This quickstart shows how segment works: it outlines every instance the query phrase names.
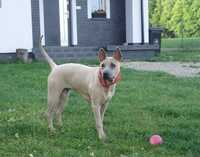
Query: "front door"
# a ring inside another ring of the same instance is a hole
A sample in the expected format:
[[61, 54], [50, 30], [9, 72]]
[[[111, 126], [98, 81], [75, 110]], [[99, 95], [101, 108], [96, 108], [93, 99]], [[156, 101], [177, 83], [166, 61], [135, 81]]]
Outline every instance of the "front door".
[[69, 19], [69, 0], [59, 0], [59, 4], [60, 18], [60, 40], [61, 46], [69, 46], [69, 25], [68, 27]]

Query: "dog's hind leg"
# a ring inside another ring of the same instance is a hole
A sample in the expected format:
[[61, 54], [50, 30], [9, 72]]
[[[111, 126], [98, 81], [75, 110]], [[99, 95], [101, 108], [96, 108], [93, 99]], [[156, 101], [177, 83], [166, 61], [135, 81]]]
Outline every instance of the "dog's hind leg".
[[62, 94], [61, 92], [59, 103], [56, 109], [56, 124], [59, 128], [60, 127], [62, 126], [62, 113], [64, 110], [64, 105], [67, 100], [68, 100], [69, 92], [70, 89], [63, 89]]
[[61, 92], [53, 87], [56, 87], [52, 85], [51, 85], [49, 86], [48, 87], [48, 108], [47, 113], [48, 127], [50, 131], [54, 131], [53, 122], [53, 117], [57, 107], [58, 106]]

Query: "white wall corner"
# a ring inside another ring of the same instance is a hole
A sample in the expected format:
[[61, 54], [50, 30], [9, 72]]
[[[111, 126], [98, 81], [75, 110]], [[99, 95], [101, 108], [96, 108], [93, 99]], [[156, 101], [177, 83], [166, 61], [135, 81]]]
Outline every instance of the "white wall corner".
[[[31, 0], [2, 0], [2, 5], [0, 9], [0, 19], [2, 19], [1, 27], [0, 32], [0, 53], [7, 53], [16, 52], [16, 49], [21, 48], [27, 49], [30, 50], [33, 48], [33, 36], [32, 23]], [[12, 41], [11, 39], [12, 36]]]

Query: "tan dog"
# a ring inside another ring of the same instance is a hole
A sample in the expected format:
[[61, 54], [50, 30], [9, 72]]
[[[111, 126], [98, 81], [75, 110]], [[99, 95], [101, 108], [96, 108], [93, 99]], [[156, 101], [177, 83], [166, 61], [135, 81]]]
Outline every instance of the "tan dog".
[[113, 54], [113, 57], [106, 57], [106, 52], [102, 49], [100, 49], [99, 52], [100, 67], [91, 67], [79, 64], [74, 64], [72, 63], [60, 65], [56, 65], [52, 59], [48, 55], [45, 50], [40, 44], [40, 48], [41, 52], [49, 64], [51, 68], [51, 72], [48, 77], [48, 110], [47, 112], [48, 126], [51, 131], [54, 130], [53, 123], [53, 116], [55, 112], [56, 121], [58, 126], [62, 125], [61, 115], [64, 109], [64, 104], [69, 94], [70, 89], [73, 89], [82, 95], [87, 101], [91, 103], [92, 111], [93, 111], [96, 123], [96, 128], [100, 139], [104, 139], [106, 137], [104, 132], [103, 125], [104, 114], [107, 107], [108, 102], [112, 97], [114, 95], [116, 83], [120, 80], [120, 67], [121, 55], [119, 47]]

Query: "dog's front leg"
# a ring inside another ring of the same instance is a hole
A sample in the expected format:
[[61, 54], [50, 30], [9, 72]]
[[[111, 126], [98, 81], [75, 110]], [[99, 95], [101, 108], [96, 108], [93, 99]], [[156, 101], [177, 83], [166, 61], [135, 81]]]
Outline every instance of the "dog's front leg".
[[92, 105], [92, 108], [94, 115], [96, 123], [96, 128], [98, 133], [99, 139], [105, 139], [106, 137], [106, 136], [103, 129], [103, 124], [101, 114], [101, 105]]
[[104, 116], [108, 105], [108, 102], [104, 103], [106, 104], [101, 105], [101, 110], [100, 108], [102, 122], [102, 124], [104, 120]]

